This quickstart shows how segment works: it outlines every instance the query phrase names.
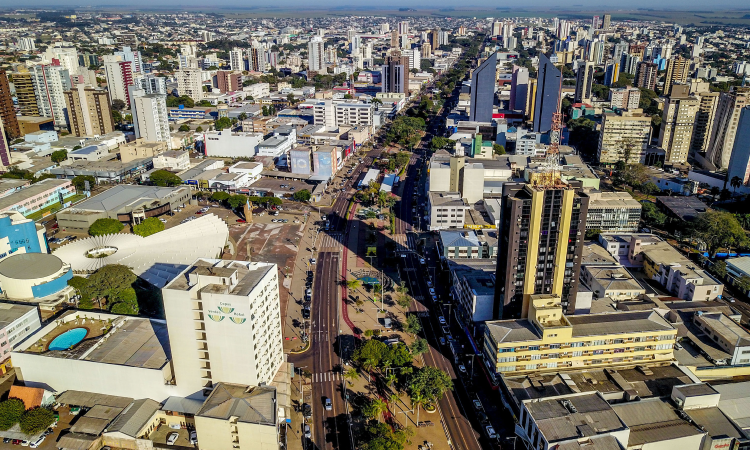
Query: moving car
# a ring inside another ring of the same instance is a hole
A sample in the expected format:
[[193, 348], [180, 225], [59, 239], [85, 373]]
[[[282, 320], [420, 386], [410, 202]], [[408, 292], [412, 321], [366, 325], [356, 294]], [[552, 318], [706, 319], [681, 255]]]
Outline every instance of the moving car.
[[459, 371], [465, 374], [467, 373], [467, 371], [464, 365], [459, 365], [458, 367]]
[[330, 399], [329, 398], [325, 398], [324, 405], [325, 405], [325, 409], [329, 411], [332, 410], [332, 403]]
[[174, 445], [179, 436], [180, 435], [176, 432], [172, 432], [167, 436], [166, 443], [168, 445]]
[[497, 436], [497, 435], [493, 427], [488, 425], [488, 426], [485, 427], [485, 429], [489, 438], [491, 439], [495, 439]]
[[310, 263], [312, 264], [316, 264], [316, 258], [310, 258]]

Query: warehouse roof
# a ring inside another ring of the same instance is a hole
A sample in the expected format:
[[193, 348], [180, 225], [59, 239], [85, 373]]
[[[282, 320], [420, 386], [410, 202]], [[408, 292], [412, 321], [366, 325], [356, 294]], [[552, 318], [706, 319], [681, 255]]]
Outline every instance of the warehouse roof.
[[75, 207], [76, 210], [92, 210], [105, 212], [110, 211], [119, 211], [128, 207], [131, 209], [143, 206], [149, 208], [161, 205], [168, 201], [168, 199], [178, 191], [189, 190], [189, 187], [166, 187], [148, 186], [118, 185], [86, 200]]
[[155, 413], [159, 410], [161, 405], [156, 401], [149, 399], [139, 399], [128, 405], [116, 419], [107, 429], [108, 432], [120, 432], [129, 436], [136, 437], [138, 433], [153, 417]]

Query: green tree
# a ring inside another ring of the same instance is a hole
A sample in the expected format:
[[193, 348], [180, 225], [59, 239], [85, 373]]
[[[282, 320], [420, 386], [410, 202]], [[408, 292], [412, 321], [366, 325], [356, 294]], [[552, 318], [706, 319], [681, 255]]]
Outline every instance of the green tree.
[[354, 280], [347, 280], [346, 283], [347, 288], [350, 289], [355, 290], [359, 288], [361, 284], [361, 281], [356, 279]]
[[123, 291], [127, 289], [131, 289], [138, 278], [127, 266], [116, 264], [110, 264], [99, 269], [89, 277], [89, 281], [88, 288], [93, 298], [107, 298], [116, 296]]
[[453, 384], [449, 375], [436, 367], [426, 366], [418, 369], [410, 375], [406, 384], [407, 390], [412, 397], [420, 393], [426, 400], [429, 404], [435, 404], [442, 396], [446, 391], [453, 388]]
[[25, 412], [19, 422], [20, 427], [22, 432], [28, 435], [36, 434], [48, 428], [55, 421], [54, 413], [49, 409], [41, 407], [36, 407]]
[[22, 400], [15, 398], [10, 398], [0, 403], [0, 430], [5, 431], [12, 427], [22, 419], [25, 411], [25, 406]]
[[78, 276], [74, 276], [68, 280], [67, 284], [77, 290], [78, 293], [81, 297], [78, 303], [78, 307], [81, 309], [93, 309], [93, 303], [88, 288], [89, 280], [86, 278]]
[[126, 105], [124, 101], [120, 99], [113, 99], [111, 103], [112, 109], [116, 110], [117, 111], [122, 111], [125, 109]]
[[724, 248], [728, 249], [742, 247], [747, 245], [748, 239], [744, 231], [734, 215], [728, 212], [712, 211], [708, 211], [701, 214], [693, 221], [692, 226], [694, 233], [706, 243], [710, 254], [714, 254], [720, 248]]
[[[247, 119], [248, 117], [246, 113], [245, 112], [241, 112], [237, 117], [239, 121], [243, 121]], [[252, 98], [253, 97], [249, 98], [252, 99]]]
[[406, 323], [404, 326], [404, 331], [412, 335], [418, 334], [422, 329], [421, 323], [418, 316], [414, 314], [408, 314], [406, 318]]
[[591, 230], [586, 230], [585, 235], [585, 239], [592, 240], [590, 239], [595, 239], [598, 235], [602, 233], [602, 229], [589, 229]]
[[443, 137], [437, 136], [436, 136], [431, 139], [430, 144], [430, 148], [433, 150], [437, 150], [442, 149], [446, 147], [450, 141], [449, 139]]
[[181, 178], [173, 173], [163, 169], [154, 171], [150, 175], [150, 181], [157, 186], [168, 187], [180, 185], [183, 183]]
[[667, 216], [659, 210], [657, 206], [653, 203], [645, 200], [640, 202], [642, 206], [642, 211], [641, 215], [643, 219], [646, 224], [660, 227], [664, 225], [667, 219]]
[[85, 190], [85, 182], [88, 181], [91, 189], [96, 183], [95, 177], [88, 175], [78, 175], [71, 180], [71, 182], [79, 193]]
[[304, 189], [294, 193], [293, 196], [294, 200], [301, 202], [307, 202], [311, 199], [311, 194], [309, 190], [305, 189]]
[[214, 126], [216, 130], [220, 131], [224, 129], [231, 128], [232, 124], [231, 120], [227, 117], [221, 117], [215, 121]]
[[51, 158], [52, 162], [57, 163], [59, 163], [66, 160], [67, 158], [67, 150], [63, 149], [59, 150], [58, 150], [51, 153]]
[[92, 236], [98, 236], [110, 234], [116, 234], [120, 232], [125, 226], [119, 221], [115, 219], [109, 218], [102, 218], [96, 220], [89, 228], [88, 233]]
[[112, 117], [115, 124], [120, 124], [124, 121], [120, 112], [116, 110], [112, 110]]
[[198, 126], [195, 131], [199, 133], [204, 131], [202, 127], [203, 126]]
[[162, 221], [155, 217], [150, 217], [143, 220], [140, 224], [133, 226], [133, 233], [140, 236], [145, 237], [159, 232], [165, 230], [165, 225]]
[[139, 309], [136, 291], [132, 287], [128, 287], [108, 296], [108, 303], [110, 312], [117, 314], [136, 315], [139, 313]]
[[404, 367], [410, 365], [412, 361], [412, 356], [406, 344], [402, 343], [397, 343], [397, 344], [389, 346], [383, 356], [381, 363], [382, 364], [388, 367]]
[[428, 352], [429, 346], [427, 340], [422, 338], [418, 338], [412, 343], [410, 351], [413, 355], [417, 356], [424, 353]]
[[388, 351], [388, 346], [384, 343], [380, 341], [371, 339], [362, 342], [355, 350], [352, 356], [352, 360], [363, 365], [363, 369], [366, 361], [372, 362], [374, 366], [378, 366], [380, 362], [384, 357]]
[[210, 198], [211, 198], [211, 200], [219, 202], [223, 202], [227, 200], [231, 197], [228, 193], [221, 191], [217, 191], [212, 194]]
[[387, 409], [387, 405], [384, 401], [379, 398], [375, 398], [366, 403], [362, 408], [362, 414], [370, 420], [375, 419], [380, 419], [382, 415]]
[[262, 108], [262, 114], [263, 116], [267, 116], [269, 115], [269, 111], [267, 105], [263, 105]]
[[227, 205], [232, 209], [235, 210], [239, 208], [247, 203], [247, 196], [241, 194], [233, 195], [226, 200]]
[[184, 132], [190, 131], [190, 129], [189, 125], [185, 124], [181, 124], [177, 131]]
[[358, 379], [359, 375], [358, 371], [354, 368], [350, 368], [343, 373], [343, 377], [351, 384], [357, 379]]
[[727, 274], [726, 261], [718, 260], [713, 262], [709, 268], [709, 271], [718, 277], [722, 280], [726, 278]]
[[504, 155], [506, 154], [505, 147], [502, 145], [496, 143], [494, 144], [493, 145], [493, 153], [496, 155]]
[[653, 195], [660, 192], [661, 191], [659, 187], [654, 183], [650, 181], [643, 183], [640, 187], [640, 191], [648, 198], [652, 195]]

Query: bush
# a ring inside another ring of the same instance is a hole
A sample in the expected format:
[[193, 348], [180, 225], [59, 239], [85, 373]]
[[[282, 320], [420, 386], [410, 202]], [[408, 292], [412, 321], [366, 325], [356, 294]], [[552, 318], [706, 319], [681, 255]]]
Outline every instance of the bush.
[[32, 435], [40, 432], [48, 428], [54, 421], [54, 416], [53, 412], [45, 408], [37, 407], [26, 412], [20, 420], [20, 425], [21, 431], [28, 435]]
[[155, 170], [149, 177], [151, 182], [156, 185], [164, 187], [175, 186], [182, 184], [182, 179], [178, 176], [166, 170]]
[[310, 200], [311, 196], [310, 190], [304, 189], [294, 193], [293, 196], [294, 200], [302, 202], [306, 202]]
[[145, 237], [159, 232], [165, 230], [165, 225], [158, 218], [154, 217], [149, 217], [139, 224], [133, 227], [133, 233], [140, 236]]
[[101, 219], [97, 219], [90, 227], [88, 231], [91, 236], [98, 236], [110, 234], [116, 234], [120, 232], [124, 227], [122, 223], [115, 219], [109, 218], [103, 218]]
[[0, 403], [0, 430], [4, 431], [9, 429], [19, 422], [24, 415], [25, 407], [24, 403], [20, 399], [14, 398], [9, 398], [9, 399]]

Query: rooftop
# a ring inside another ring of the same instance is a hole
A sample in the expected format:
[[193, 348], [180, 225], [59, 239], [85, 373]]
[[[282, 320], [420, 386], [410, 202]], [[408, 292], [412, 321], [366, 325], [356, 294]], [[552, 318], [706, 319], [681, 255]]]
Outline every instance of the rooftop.
[[75, 206], [74, 210], [91, 210], [105, 212], [118, 212], [126, 208], [137, 208], [142, 206], [150, 208], [156, 206], [166, 203], [172, 196], [179, 192], [189, 190], [189, 187], [168, 187], [146, 186], [124, 185], [118, 185], [82, 202]]
[[0, 198], [0, 211], [4, 211], [14, 206], [25, 203], [27, 199], [41, 194], [47, 191], [61, 187], [66, 185], [70, 185], [70, 180], [62, 179], [53, 179], [45, 179], [4, 197]]
[[170, 282], [164, 289], [183, 290], [189, 290], [196, 286], [190, 284], [190, 275], [217, 277], [230, 277], [237, 273], [237, 284], [233, 286], [210, 284], [202, 284], [200, 289], [212, 289], [215, 285], [225, 293], [240, 296], [247, 296], [268, 273], [276, 270], [276, 264], [253, 262], [208, 259], [202, 258], [196, 261], [186, 270]]
[[226, 420], [235, 416], [239, 422], [275, 426], [277, 421], [276, 389], [274, 387], [262, 386], [257, 387], [225, 383], [218, 383], [214, 388], [196, 415]]
[[45, 253], [22, 253], [9, 256], [0, 262], [0, 275], [8, 278], [30, 280], [48, 277], [52, 276], [59, 272], [66, 265], [59, 257]]
[[111, 433], [116, 432], [120, 432], [126, 435], [138, 438], [137, 434], [147, 423], [151, 421], [155, 413], [160, 409], [161, 405], [157, 402], [150, 399], [140, 399], [133, 402], [125, 408], [119, 416], [107, 428], [107, 432]]
[[32, 310], [36, 310], [37, 306], [31, 306], [18, 304], [0, 303], [0, 330], [4, 330], [8, 326], [18, 319]]
[[712, 312], [710, 313], [700, 313], [694, 318], [698, 321], [702, 321], [716, 334], [720, 336], [731, 345], [741, 347], [750, 346], [750, 333], [736, 322], [720, 312]]
[[456, 192], [429, 192], [430, 205], [433, 207], [447, 207], [445, 206], [454, 207], [469, 207], [464, 201], [461, 197], [460, 193]]
[[665, 209], [675, 217], [679, 218], [685, 221], [689, 221], [694, 219], [700, 214], [708, 211], [711, 209], [696, 197], [692, 196], [661, 196], [657, 198], [657, 204], [661, 204]]
[[612, 405], [612, 407], [619, 417], [630, 429], [630, 435], [627, 448], [638, 446], [647, 443], [654, 443], [702, 434], [700, 430], [679, 417], [673, 408], [664, 400], [660, 398], [643, 400]]
[[550, 444], [563, 441], [585, 437], [590, 437], [623, 429], [626, 427], [612, 408], [598, 393], [588, 393], [541, 400], [533, 400], [523, 403], [543, 435]]
[[621, 312], [565, 316], [573, 328], [572, 337], [591, 336], [598, 336], [616, 334], [648, 332], [651, 331], [669, 331], [674, 329], [664, 318], [654, 311], [630, 311], [626, 312]]

